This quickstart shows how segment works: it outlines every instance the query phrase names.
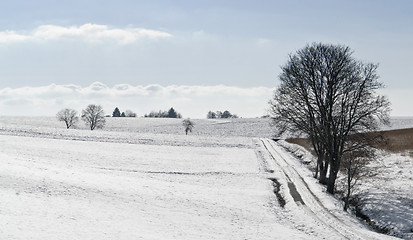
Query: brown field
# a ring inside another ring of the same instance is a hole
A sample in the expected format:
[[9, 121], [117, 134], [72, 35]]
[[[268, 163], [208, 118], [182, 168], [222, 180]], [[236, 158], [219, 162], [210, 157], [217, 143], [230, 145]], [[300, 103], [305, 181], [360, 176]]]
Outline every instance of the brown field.
[[[403, 153], [408, 154], [413, 157], [413, 128], [409, 128], [407, 129], [403, 129], [383, 131], [379, 132], [384, 137], [385, 141], [376, 145], [377, 148], [393, 153]], [[308, 139], [304, 138], [292, 138], [290, 139], [286, 139], [287, 142], [297, 144], [305, 148], [310, 151], [312, 150], [311, 144]]]

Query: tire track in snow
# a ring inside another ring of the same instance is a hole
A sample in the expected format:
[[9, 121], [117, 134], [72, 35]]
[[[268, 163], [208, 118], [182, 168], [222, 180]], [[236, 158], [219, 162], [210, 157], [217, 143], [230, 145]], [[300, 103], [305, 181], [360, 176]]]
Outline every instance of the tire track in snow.
[[134, 173], [151, 174], [172, 175], [189, 175], [194, 176], [215, 175], [230, 175], [235, 176], [258, 175], [255, 173], [237, 173], [233, 172], [217, 171], [194, 172], [190, 172], [172, 171], [149, 171], [133, 169], [116, 168], [112, 168], [100, 167], [96, 169], [99, 169], [109, 171], [114, 171], [123, 172]]
[[369, 232], [367, 229], [363, 232], [357, 231], [354, 226], [349, 226], [332, 213], [324, 206], [316, 195], [310, 188], [306, 182], [293, 166], [289, 162], [289, 161], [282, 151], [270, 139], [261, 139], [263, 144], [276, 164], [285, 175], [288, 182], [288, 187], [290, 190], [290, 194], [298, 206], [300, 207], [316, 220], [331, 229], [340, 237], [346, 239], [382, 239], [390, 236], [375, 234], [377, 233], [365, 234]]
[[[342, 234], [329, 224], [324, 221], [321, 219], [310, 209], [306, 205], [298, 191], [290, 176], [292, 174], [287, 174], [285, 167], [283, 167], [274, 155], [272, 151], [270, 150], [269, 146], [275, 151], [274, 147], [271, 145], [268, 139], [261, 139], [262, 142], [266, 150], [268, 151], [269, 155], [282, 172], [286, 178], [287, 180], [287, 184], [289, 191], [290, 195], [293, 199], [296, 204], [309, 215], [316, 219], [315, 220], [326, 226], [331, 229], [335, 234], [336, 232], [337, 237], [348, 239], [345, 235]], [[287, 164], [285, 161], [283, 163]]]

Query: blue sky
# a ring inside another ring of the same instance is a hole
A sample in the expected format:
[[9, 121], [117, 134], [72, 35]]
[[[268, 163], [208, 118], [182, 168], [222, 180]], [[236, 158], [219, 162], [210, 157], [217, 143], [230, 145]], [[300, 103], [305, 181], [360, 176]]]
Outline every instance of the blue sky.
[[[393, 115], [413, 116], [413, 109], [409, 109], [413, 87], [413, 1], [72, 1], [40, 0], [40, 1], [3, 1], [0, 6], [0, 114], [18, 114], [53, 115], [59, 106], [80, 107], [88, 101], [102, 102], [110, 113], [117, 104], [120, 108], [131, 108], [141, 115], [153, 108], [168, 109], [174, 103], [176, 108], [187, 112], [183, 116], [203, 118], [208, 110], [230, 109], [239, 115], [249, 117], [265, 114], [272, 89], [277, 86], [281, 66], [287, 61], [288, 54], [314, 42], [343, 44], [353, 49], [355, 57], [367, 62], [380, 63], [379, 73], [387, 88], [382, 92], [389, 97], [393, 105]], [[136, 97], [125, 99], [124, 94], [114, 95], [119, 84], [136, 90], [137, 85], [145, 89], [153, 85], [160, 86], [163, 94], [151, 92], [153, 98]], [[106, 94], [110, 94], [113, 103], [85, 94], [82, 101], [77, 101], [79, 91], [86, 92], [99, 84]], [[56, 91], [57, 87], [75, 85], [75, 94], [63, 94], [64, 97], [52, 93], [30, 94], [34, 92]], [[208, 89], [208, 96], [199, 96], [199, 85]], [[179, 96], [166, 94], [165, 89], [176, 88]], [[263, 95], [247, 94], [247, 96], [240, 95], [241, 92], [258, 91]], [[46, 108], [38, 105], [45, 104], [46, 97], [54, 94], [54, 98], [47, 98], [48, 103], [53, 102]], [[148, 104], [149, 98], [159, 104]], [[188, 91], [188, 85], [198, 90]], [[236, 87], [235, 94], [227, 90]], [[44, 109], [40, 113], [29, 109]]]

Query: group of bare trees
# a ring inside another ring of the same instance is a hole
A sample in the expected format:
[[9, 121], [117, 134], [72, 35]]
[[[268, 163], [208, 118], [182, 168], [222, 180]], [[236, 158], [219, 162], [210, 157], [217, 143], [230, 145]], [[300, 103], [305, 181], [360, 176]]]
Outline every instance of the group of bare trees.
[[[82, 112], [81, 118], [90, 129], [90, 130], [94, 130], [96, 128], [103, 128], [106, 122], [105, 119], [105, 114], [102, 107], [99, 105], [89, 104]], [[59, 121], [65, 122], [67, 129], [71, 128], [71, 127], [75, 126], [79, 119], [77, 111], [73, 109], [65, 108], [58, 112], [56, 116]], [[193, 132], [192, 131], [195, 126], [195, 123], [188, 118], [184, 119], [182, 123], [184, 127], [186, 136], [189, 132]], [[168, 112], [171, 114], [177, 119], [177, 114], [173, 108]], [[114, 115], [117, 112], [115, 107]]]
[[147, 118], [182, 118], [182, 115], [176, 111], [172, 106], [168, 111], [164, 111], [160, 110], [158, 112], [154, 111], [152, 111], [148, 114], [145, 114], [144, 117]]
[[207, 118], [209, 119], [224, 118], [237, 118], [239, 117], [235, 114], [231, 114], [228, 110], [223, 111], [225, 112], [218, 111], [214, 112], [213, 111], [209, 111], [207, 114]]
[[281, 84], [276, 90], [273, 98], [270, 102], [273, 121], [279, 135], [289, 132], [305, 135], [310, 139], [315, 152], [318, 158], [315, 176], [319, 178], [320, 182], [326, 184], [328, 193], [334, 193], [337, 176], [344, 161], [349, 183], [349, 190], [356, 177], [357, 168], [370, 157], [373, 152], [368, 150], [374, 140], [380, 139], [376, 134], [366, 134], [378, 129], [380, 123], [389, 123], [389, 101], [375, 92], [384, 86], [378, 81], [377, 64], [366, 63], [356, 60], [352, 57], [352, 52], [347, 46], [314, 43], [290, 55], [288, 62], [282, 68], [282, 72], [279, 78]]
[[[91, 104], [86, 107], [86, 108], [82, 110], [81, 118], [90, 129], [91, 130], [93, 130], [97, 128], [103, 128], [105, 124], [105, 115], [103, 109], [100, 105]], [[63, 109], [57, 113], [57, 119], [60, 121], [64, 121], [66, 125], [67, 129], [74, 126], [79, 120], [78, 114], [76, 110], [65, 108], [67, 109]]]

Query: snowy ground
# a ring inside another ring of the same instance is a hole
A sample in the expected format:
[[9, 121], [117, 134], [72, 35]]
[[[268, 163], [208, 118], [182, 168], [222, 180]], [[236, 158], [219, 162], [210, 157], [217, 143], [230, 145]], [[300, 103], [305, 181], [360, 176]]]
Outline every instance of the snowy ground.
[[[376, 227], [389, 232], [387, 233], [404, 239], [413, 239], [413, 197], [412, 193], [413, 185], [413, 158], [407, 154], [392, 154], [382, 151], [378, 152], [379, 157], [371, 162], [368, 167], [373, 176], [360, 180], [358, 184], [355, 188], [354, 194], [360, 196], [360, 207], [363, 214], [369, 217]], [[314, 169], [315, 158], [302, 147], [284, 142], [282, 142], [282, 146], [294, 155], [301, 159], [301, 165], [305, 167], [304, 161], [313, 160], [306, 167], [310, 169]], [[344, 175], [339, 175], [337, 182], [338, 190], [342, 190], [345, 183]], [[306, 175], [310, 176], [308, 171]], [[311, 182], [310, 178], [307, 182]]]
[[[274, 160], [272, 155], [259, 137], [270, 137], [271, 133], [267, 119], [211, 120], [198, 120], [194, 134], [185, 137], [180, 120], [149, 119], [108, 119], [107, 129], [91, 132], [80, 126], [76, 129], [64, 130], [64, 124], [51, 118], [0, 117], [0, 239], [333, 239], [347, 238], [384, 239], [388, 236], [371, 233], [366, 227], [341, 212], [340, 204], [311, 182], [311, 173], [297, 163], [295, 168], [311, 186], [306, 190], [304, 182], [294, 181], [297, 193], [302, 197], [305, 207], [292, 194], [287, 178], [297, 178]], [[274, 193], [273, 182], [269, 179], [275, 179], [281, 183], [280, 193], [287, 202], [282, 208]], [[315, 203], [311, 195], [315, 195], [321, 203]], [[345, 225], [338, 230], [334, 225]], [[288, 156], [287, 161], [297, 161]]]

